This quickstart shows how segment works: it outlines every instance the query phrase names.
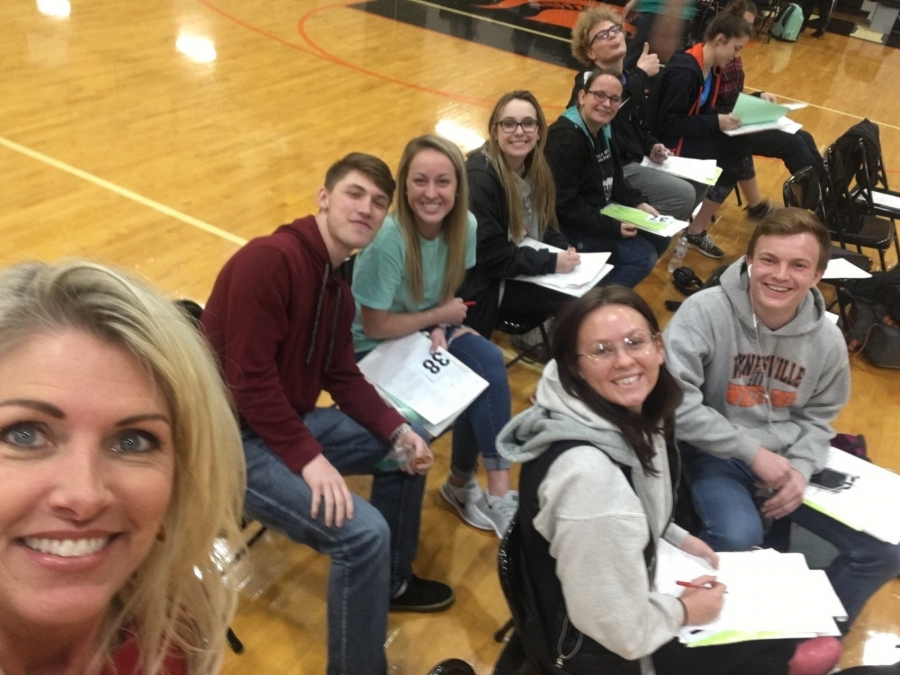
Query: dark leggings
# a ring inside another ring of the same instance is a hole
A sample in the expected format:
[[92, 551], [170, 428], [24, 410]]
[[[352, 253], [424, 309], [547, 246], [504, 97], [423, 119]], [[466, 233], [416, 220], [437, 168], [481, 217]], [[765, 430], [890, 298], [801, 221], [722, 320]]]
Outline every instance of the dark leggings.
[[499, 315], [500, 319], [514, 320], [518, 317], [541, 315], [553, 316], [558, 309], [573, 297], [532, 283], [508, 279], [505, 282], [504, 294], [499, 307]]
[[790, 174], [794, 174], [806, 167], [814, 167], [818, 170], [823, 170], [822, 158], [811, 134], [803, 130], [799, 130], [794, 135], [780, 130], [769, 130], [747, 135], [750, 151], [754, 155], [781, 159]]
[[744, 167], [744, 158], [752, 156], [746, 137], [742, 136], [731, 137], [719, 131], [714, 131], [701, 139], [685, 138], [679, 155], [696, 159], [714, 159], [722, 169], [722, 173], [717, 182], [707, 193], [707, 199], [721, 204], [738, 182], [743, 179]]
[[676, 639], [664, 645], [652, 655], [654, 667], [658, 675], [753, 675], [786, 675], [788, 671], [788, 663], [795, 650], [799, 640], [769, 640], [753, 641], [717, 646], [688, 648]]

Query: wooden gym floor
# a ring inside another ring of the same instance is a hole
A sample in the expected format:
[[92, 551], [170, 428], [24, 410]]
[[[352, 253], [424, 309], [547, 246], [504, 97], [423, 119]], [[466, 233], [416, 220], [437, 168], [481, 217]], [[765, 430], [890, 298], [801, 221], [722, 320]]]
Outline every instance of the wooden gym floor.
[[[565, 66], [565, 28], [579, 5], [503, 2], [504, 10], [490, 16], [479, 7], [419, 0], [379, 0], [367, 13], [344, 2], [263, 0], [174, 0], [148, 3], [81, 0], [4, 0], [0, 5], [4, 37], [0, 44], [0, 230], [3, 236], [0, 264], [77, 255], [117, 265], [148, 278], [167, 294], [205, 300], [218, 270], [244, 241], [311, 211], [327, 165], [352, 149], [378, 154], [394, 167], [407, 139], [437, 129], [470, 149], [480, 142], [492, 103], [508, 89], [530, 87], [554, 120], [569, 95], [573, 74]], [[393, 673], [424, 675], [436, 661], [453, 656], [469, 660], [480, 674], [488, 674], [499, 651], [491, 635], [508, 617], [495, 574], [496, 536], [465, 527], [437, 494], [447, 470], [449, 447], [446, 437], [435, 445], [438, 460], [428, 482], [417, 573], [451, 582], [459, 598], [452, 609], [436, 616], [392, 615], [388, 647]], [[822, 149], [862, 115], [878, 122], [891, 179], [900, 184], [900, 51], [827, 33], [820, 41], [804, 36], [795, 44], [755, 42], [745, 52], [747, 85], [811, 104], [792, 116], [813, 133]], [[234, 626], [248, 649], [227, 659], [225, 673], [324, 673], [326, 561], [300, 547], [268, 534], [254, 551], [255, 568]], [[875, 461], [898, 471], [898, 375], [853, 358], [853, 399], [836, 423], [838, 430], [866, 434]], [[900, 582], [894, 581], [876, 596], [848, 639], [844, 664], [894, 662], [900, 655]], [[731, 198], [713, 232], [731, 260], [741, 254], [751, 227]], [[639, 288], [666, 321], [663, 300], [677, 298], [662, 264]], [[524, 364], [511, 370], [515, 412], [524, 408], [540, 371]], [[775, 160], [756, 161], [762, 192], [778, 201], [786, 170]], [[716, 263], [691, 252], [687, 262], [704, 278]]]

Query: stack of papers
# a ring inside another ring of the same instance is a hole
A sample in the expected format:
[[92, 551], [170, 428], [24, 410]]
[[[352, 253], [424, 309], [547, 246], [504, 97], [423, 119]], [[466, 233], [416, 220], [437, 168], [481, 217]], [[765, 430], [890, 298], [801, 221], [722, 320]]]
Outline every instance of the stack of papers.
[[601, 209], [600, 213], [614, 219], [634, 226], [642, 230], [664, 237], [672, 237], [688, 227], [688, 223], [665, 215], [653, 216], [639, 209], [617, 204], [611, 203]]
[[783, 117], [789, 111], [788, 107], [767, 101], [760, 97], [740, 93], [733, 110], [733, 114], [740, 118], [743, 124], [755, 124], [775, 122]]
[[731, 136], [737, 136], [755, 133], [774, 129], [793, 134], [802, 128], [802, 124], [793, 121], [786, 117], [784, 117], [774, 122], [744, 125], [732, 130], [727, 130], [722, 133]]
[[387, 401], [408, 417], [420, 422], [432, 436], [438, 436], [465, 410], [478, 395], [488, 387], [488, 382], [442, 348], [432, 355], [430, 338], [421, 333], [415, 333], [405, 337], [382, 342], [358, 363], [360, 371], [372, 382]]
[[856, 530], [864, 531], [876, 538], [895, 545], [900, 544], [900, 490], [900, 475], [832, 447], [829, 451], [826, 467], [857, 477], [850, 488], [835, 492], [809, 485], [804, 492], [804, 503], [813, 508]]
[[[581, 263], [568, 273], [562, 274], [549, 274], [532, 276], [522, 275], [515, 277], [516, 280], [535, 284], [576, 297], [581, 297], [597, 284], [605, 276], [614, 268], [607, 262], [611, 254], [607, 251], [597, 253], [580, 253]], [[540, 250], [545, 249], [557, 253], [563, 253], [562, 249], [541, 242], [526, 236], [521, 245]]]
[[733, 114], [740, 118], [742, 123], [737, 129], [724, 131], [726, 135], [733, 136], [742, 135], [772, 129], [779, 129], [788, 133], [795, 133], [803, 126], [784, 117], [791, 108], [788, 106], [780, 105], [766, 101], [762, 98], [741, 93], [734, 107]]
[[641, 166], [656, 169], [683, 178], [708, 185], [714, 185], [722, 173], [722, 169], [716, 165], [715, 160], [701, 160], [671, 155], [663, 163], [658, 164], [647, 157], [643, 158]]
[[686, 590], [675, 583], [679, 580], [688, 581], [706, 575], [713, 575], [728, 587], [721, 613], [713, 622], [702, 626], [688, 626], [681, 629], [679, 639], [689, 646], [706, 646], [761, 639], [800, 638], [841, 634], [834, 619], [846, 620], [846, 612], [823, 571], [809, 569], [801, 553], [783, 554], [770, 549], [749, 552], [721, 553], [719, 570], [713, 570], [705, 560], [690, 555], [661, 540], [658, 550], [656, 587], [659, 592], [679, 596]]

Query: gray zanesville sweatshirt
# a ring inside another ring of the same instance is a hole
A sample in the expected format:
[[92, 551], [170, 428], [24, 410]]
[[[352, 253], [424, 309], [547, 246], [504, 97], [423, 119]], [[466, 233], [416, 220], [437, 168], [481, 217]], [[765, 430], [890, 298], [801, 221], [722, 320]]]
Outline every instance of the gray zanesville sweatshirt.
[[[656, 592], [650, 582], [643, 554], [651, 532], [657, 542], [661, 536], [679, 548], [688, 534], [675, 524], [667, 525], [674, 504], [664, 440], [661, 434], [654, 439], [656, 476], [647, 475], [620, 430], [562, 389], [555, 361], [549, 361], [538, 385], [535, 406], [516, 416], [501, 430], [497, 441], [499, 454], [513, 462], [526, 462], [537, 457], [558, 440], [585, 440], [585, 445], [569, 449], [553, 462], [538, 491], [540, 509], [533, 523], [538, 532], [548, 540], [572, 625], [605, 647], [628, 660], [641, 659], [642, 673], [654, 673], [649, 655], [676, 636], [685, 616], [677, 597]], [[633, 490], [622, 471], [610, 458], [631, 468]]]
[[676, 437], [722, 458], [739, 458], [749, 465], [761, 446], [786, 457], [807, 480], [824, 466], [830, 439], [835, 435], [829, 424], [848, 400], [850, 384], [849, 363], [844, 339], [838, 327], [826, 318], [824, 301], [818, 289], [812, 288], [789, 323], [775, 331], [756, 321], [749, 299], [745, 262], [743, 257], [731, 265], [721, 277], [721, 286], [702, 291], [688, 298], [674, 316], [664, 332], [668, 368], [682, 383], [686, 394], [676, 416]]

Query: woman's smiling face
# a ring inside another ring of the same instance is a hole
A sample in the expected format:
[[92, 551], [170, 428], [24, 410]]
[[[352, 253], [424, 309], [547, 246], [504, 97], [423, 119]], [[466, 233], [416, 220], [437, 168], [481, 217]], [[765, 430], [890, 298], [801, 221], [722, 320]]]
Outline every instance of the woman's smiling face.
[[168, 403], [147, 370], [130, 352], [75, 329], [35, 337], [0, 358], [0, 617], [0, 625], [11, 620], [21, 627], [88, 624], [103, 620], [115, 596], [147, 556], [162, 525], [173, 488], [175, 464], [171, 414]]

